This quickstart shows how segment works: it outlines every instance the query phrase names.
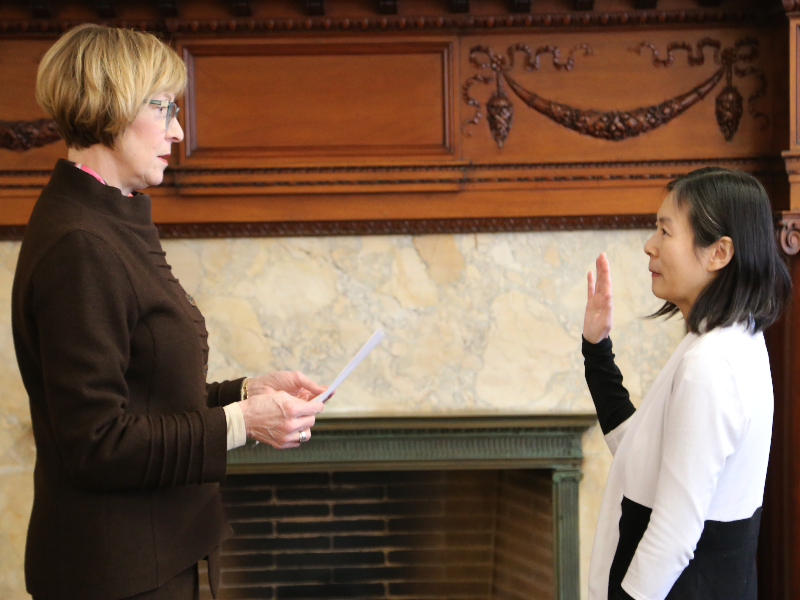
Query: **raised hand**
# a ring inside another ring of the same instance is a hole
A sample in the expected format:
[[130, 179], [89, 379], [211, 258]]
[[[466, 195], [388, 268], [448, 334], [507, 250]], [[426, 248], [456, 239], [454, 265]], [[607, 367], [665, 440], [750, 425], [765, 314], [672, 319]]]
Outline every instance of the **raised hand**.
[[609, 263], [605, 253], [601, 253], [596, 260], [597, 279], [591, 270], [588, 274], [588, 297], [584, 320], [583, 337], [591, 343], [596, 343], [608, 337], [612, 324], [613, 309], [611, 277]]

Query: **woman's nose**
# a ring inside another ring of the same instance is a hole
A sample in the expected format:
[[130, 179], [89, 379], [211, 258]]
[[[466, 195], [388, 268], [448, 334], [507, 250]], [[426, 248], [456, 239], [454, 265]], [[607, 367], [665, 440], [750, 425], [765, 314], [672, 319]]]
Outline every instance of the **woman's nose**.
[[644, 246], [644, 251], [648, 256], [653, 257], [656, 251], [655, 245], [653, 239], [656, 235], [654, 233], [647, 241]]
[[175, 142], [181, 142], [184, 138], [184, 133], [182, 128], [177, 118], [173, 118], [167, 131], [167, 138]]

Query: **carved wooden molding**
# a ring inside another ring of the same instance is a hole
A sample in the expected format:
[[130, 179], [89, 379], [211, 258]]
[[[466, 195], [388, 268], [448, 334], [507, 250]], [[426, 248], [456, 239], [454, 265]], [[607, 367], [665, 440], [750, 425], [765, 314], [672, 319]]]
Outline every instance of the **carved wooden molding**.
[[560, 231], [606, 229], [639, 229], [652, 227], [656, 215], [610, 215], [588, 216], [538, 217], [393, 220], [338, 221], [258, 223], [174, 224], [158, 224], [160, 233], [165, 237], [280, 237], [303, 236], [384, 235], [404, 235], [511, 232], [538, 231]]
[[[187, 238], [229, 238], [368, 235], [404, 235], [557, 231], [651, 229], [656, 216], [652, 214], [612, 215], [545, 217], [526, 217], [483, 219], [431, 219], [409, 220], [330, 221], [239, 223], [163, 223], [157, 225], [160, 235], [164, 239]], [[800, 213], [782, 212], [775, 215], [776, 226], [782, 250], [788, 255], [797, 255], [800, 251]], [[0, 240], [7, 241], [21, 240], [25, 229], [23, 225], [0, 226]]]
[[530, 12], [531, 8], [531, 0], [509, 0], [509, 11], [517, 13], [525, 13]]
[[[537, 163], [475, 163], [450, 165], [434, 164], [397, 165], [325, 166], [233, 168], [181, 168], [182, 173], [201, 175], [226, 174], [250, 174], [347, 173], [372, 173], [466, 171], [494, 170], [499, 171], [602, 168], [621, 167], [645, 168], [656, 167], [693, 166], [715, 164], [774, 167], [775, 172], [784, 173], [784, 160], [780, 154], [734, 157], [691, 158], [602, 161], [547, 162]], [[0, 171], [0, 178], [5, 174], [22, 175], [20, 171]], [[39, 170], [38, 174], [50, 174]]]
[[61, 138], [52, 119], [40, 119], [32, 121], [0, 121], [0, 149], [19, 151], [24, 151], [59, 141]]
[[800, 0], [782, 0], [783, 9], [787, 12], [791, 12], [800, 11]]
[[117, 12], [115, 4], [112, 0], [95, 0], [94, 5], [95, 11], [100, 19], [117, 19]]
[[252, 12], [251, 5], [249, 0], [233, 0], [229, 2], [231, 13], [236, 17], [248, 17], [252, 16]]
[[[334, 31], [363, 32], [390, 30], [410, 31], [417, 30], [455, 30], [531, 28], [638, 27], [645, 25], [675, 25], [741, 23], [753, 24], [774, 22], [776, 15], [769, 7], [740, 9], [639, 10], [608, 12], [513, 14], [509, 13], [487, 16], [443, 14], [438, 16], [410, 16], [378, 15], [365, 17], [241, 18], [218, 17], [201, 19], [171, 18], [156, 20], [103, 19], [103, 23], [119, 27], [135, 27], [146, 31], [197, 34], [224, 32], [229, 35], [274, 32]], [[68, 29], [87, 21], [54, 19], [32, 20], [0, 20], [0, 35], [37, 33], [59, 35]]]
[[377, 13], [386, 15], [384, 14], [396, 15], [398, 11], [397, 0], [377, 0]]
[[28, 3], [29, 9], [35, 18], [40, 19], [49, 19], [53, 16], [51, 8], [45, 0], [30, 0]]
[[0, 226], [0, 241], [14, 241], [21, 240], [24, 234], [25, 229], [25, 225], [7, 225], [3, 226]]
[[448, 0], [448, 8], [450, 12], [457, 13], [469, 13], [470, 7], [469, 0]]
[[496, 90], [486, 103], [487, 120], [494, 142], [502, 148], [511, 129], [513, 118], [513, 105], [503, 87], [503, 80], [525, 104], [557, 123], [580, 134], [611, 141], [620, 141], [646, 133], [664, 125], [683, 113], [708, 95], [725, 76], [727, 84], [716, 100], [716, 116], [719, 127], [727, 141], [731, 140], [738, 128], [743, 111], [743, 98], [733, 83], [733, 76], [741, 77], [754, 76], [759, 77], [760, 85], [747, 101], [751, 116], [765, 120], [762, 126], [767, 127], [769, 119], [767, 115], [756, 110], [754, 102], [766, 94], [766, 76], [763, 70], [747, 64], [759, 57], [758, 41], [751, 38], [740, 39], [731, 47], [723, 50], [719, 41], [705, 37], [697, 43], [697, 54], [687, 42], [675, 42], [667, 45], [667, 58], [662, 59], [654, 44], [644, 42], [630, 50], [640, 54], [645, 47], [652, 51], [654, 66], [669, 67], [674, 63], [673, 50], [688, 51], [689, 66], [703, 65], [705, 61], [704, 48], [714, 48], [713, 61], [721, 67], [712, 76], [689, 91], [655, 105], [626, 111], [602, 111], [576, 108], [566, 104], [546, 99], [525, 88], [508, 74], [515, 67], [515, 53], [522, 53], [525, 59], [521, 66], [528, 71], [539, 70], [539, 55], [551, 53], [553, 66], [558, 70], [573, 70], [575, 51], [582, 50], [587, 57], [593, 52], [585, 43], [571, 49], [566, 61], [560, 62], [560, 49], [553, 46], [542, 46], [533, 51], [525, 44], [519, 43], [508, 47], [507, 55], [495, 54], [491, 48], [479, 45], [472, 48], [469, 55], [470, 63], [477, 68], [493, 70], [493, 75], [473, 75], [462, 85], [462, 98], [469, 105], [475, 107], [475, 114], [464, 125], [478, 124], [482, 116], [480, 102], [469, 94], [474, 83], [490, 84], [496, 82]]
[[[748, 157], [720, 157], [661, 160], [524, 163], [421, 164], [411, 165], [266, 167], [254, 168], [167, 168], [162, 188], [227, 189], [246, 186], [262, 189], [266, 194], [272, 187], [282, 194], [300, 186], [305, 193], [312, 193], [315, 186], [364, 186], [366, 192], [370, 186], [411, 185], [427, 182], [449, 182], [458, 184], [603, 182], [610, 181], [652, 181], [673, 179], [689, 169], [713, 164], [743, 169], [763, 178], [787, 173], [785, 163], [779, 155]], [[50, 171], [0, 170], [0, 190], [41, 189]], [[226, 178], [226, 181], [197, 181], [199, 177]], [[378, 179], [365, 179], [358, 177], [371, 174], [383, 175]], [[602, 172], [609, 170], [623, 168], [630, 172]], [[341, 174], [353, 174], [353, 179], [341, 179]], [[419, 173], [421, 177], [409, 178], [408, 173]], [[285, 175], [285, 179], [276, 179], [275, 175]], [[298, 185], [298, 176], [303, 176], [302, 183]], [[315, 175], [313, 180], [306, 179], [308, 175]], [[672, 172], [663, 169], [676, 168]]]
[[[336, 221], [247, 222], [229, 223], [162, 223], [157, 225], [161, 237], [165, 239], [178, 238], [225, 238], [323, 236], [388, 235], [533, 232], [540, 231], [611, 230], [650, 229], [655, 221], [655, 214], [637, 214], [633, 215], [612, 215], [488, 218], [386, 220]], [[20, 240], [24, 232], [24, 226], [0, 226], [0, 240]]]
[[776, 226], [781, 248], [786, 255], [791, 256], [797, 255], [800, 251], [800, 212], [796, 212], [784, 211], [775, 215]]
[[326, 15], [324, 0], [305, 0], [305, 10], [306, 14], [315, 16]]
[[158, 8], [161, 12], [162, 16], [166, 18], [174, 18], [179, 16], [177, 5], [177, 0], [158, 0], [156, 3]]

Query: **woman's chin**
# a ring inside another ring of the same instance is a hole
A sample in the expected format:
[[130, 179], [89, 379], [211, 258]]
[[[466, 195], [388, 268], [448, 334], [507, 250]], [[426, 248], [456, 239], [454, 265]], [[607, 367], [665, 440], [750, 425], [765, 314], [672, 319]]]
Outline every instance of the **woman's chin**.
[[158, 186], [162, 184], [164, 178], [163, 171], [159, 172], [153, 173], [143, 181], [143, 185], [140, 189], [144, 189], [148, 187], [153, 187]]
[[653, 281], [651, 285], [651, 291], [654, 296], [659, 299], [665, 301], [667, 301], [663, 294], [659, 292], [659, 286], [658, 286], [656, 281]]

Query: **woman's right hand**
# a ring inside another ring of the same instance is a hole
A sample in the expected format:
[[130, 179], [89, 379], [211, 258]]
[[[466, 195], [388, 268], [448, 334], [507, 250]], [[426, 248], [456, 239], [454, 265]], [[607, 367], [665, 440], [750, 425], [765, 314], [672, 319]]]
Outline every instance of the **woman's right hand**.
[[265, 388], [262, 392], [239, 402], [245, 422], [246, 436], [262, 443], [266, 443], [278, 449], [293, 448], [299, 446], [302, 441], [307, 441], [311, 436], [311, 428], [314, 424], [316, 415], [323, 410], [324, 404], [319, 401], [301, 399], [284, 391]]
[[597, 277], [596, 281], [593, 271], [588, 272], [588, 297], [584, 320], [583, 337], [589, 342], [595, 344], [608, 337], [612, 324], [613, 309], [611, 280], [609, 263], [605, 253], [601, 253], [596, 260]]

